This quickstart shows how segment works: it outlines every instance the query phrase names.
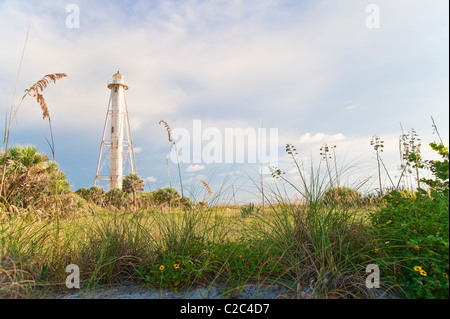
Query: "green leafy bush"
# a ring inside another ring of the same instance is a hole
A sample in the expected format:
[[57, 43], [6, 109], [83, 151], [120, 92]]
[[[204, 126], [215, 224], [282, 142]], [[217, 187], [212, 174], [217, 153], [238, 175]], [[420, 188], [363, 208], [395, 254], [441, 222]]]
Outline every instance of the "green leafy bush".
[[38, 203], [38, 198], [46, 196], [54, 195], [56, 190], [59, 195], [69, 192], [69, 185], [63, 172], [58, 169], [57, 164], [49, 160], [48, 156], [39, 152], [35, 146], [25, 146], [18, 145], [9, 148], [7, 153], [3, 152], [0, 153], [0, 176], [5, 169], [5, 176], [3, 182], [3, 193], [0, 201], [9, 204], [25, 208], [31, 205], [42, 207]]
[[71, 191], [65, 175], [58, 167], [57, 163], [50, 160], [47, 155], [38, 152], [38, 149], [34, 146], [26, 146], [16, 145], [9, 148], [7, 152], [0, 152], [0, 175], [4, 175], [2, 187], [2, 193], [0, 197], [0, 209], [4, 209], [15, 214], [24, 213], [31, 211], [40, 218], [47, 218], [53, 216], [59, 209], [59, 216], [75, 213], [81, 204], [80, 198]]
[[109, 190], [105, 195], [105, 203], [108, 205], [113, 206], [119, 209], [127, 205], [127, 193], [123, 191], [124, 190], [117, 188], [116, 188]]
[[133, 202], [135, 208], [136, 206], [136, 193], [141, 192], [143, 191], [144, 187], [144, 182], [137, 174], [133, 173], [132, 173], [124, 177], [122, 184], [122, 188], [124, 192], [133, 194]]
[[177, 191], [176, 189], [169, 187], [165, 188], [161, 188], [153, 192], [153, 198], [156, 204], [162, 206], [160, 207], [167, 206], [172, 207], [172, 205], [180, 200], [180, 196]]
[[323, 200], [325, 205], [332, 205], [345, 206], [345, 207], [353, 205], [359, 202], [361, 195], [357, 191], [352, 189], [348, 187], [344, 187], [336, 187], [330, 188], [325, 192], [323, 196]]
[[214, 257], [222, 267], [225, 276], [228, 283], [231, 287], [243, 287], [248, 281], [255, 280], [260, 280], [269, 277], [276, 277], [284, 273], [283, 266], [278, 262], [281, 258], [279, 254], [274, 250], [269, 248], [263, 238], [255, 238], [251, 239], [245, 238], [236, 238], [235, 242], [232, 241], [215, 246]]
[[105, 196], [105, 192], [104, 189], [98, 186], [91, 186], [91, 187], [87, 189], [85, 188], [81, 188], [76, 191], [76, 193], [84, 199], [97, 205], [102, 206], [104, 205]]
[[279, 262], [281, 256], [273, 251], [268, 251], [263, 238], [250, 239], [236, 238], [236, 241], [221, 243], [203, 242], [195, 239], [190, 242], [189, 250], [182, 253], [164, 248], [156, 252], [156, 257], [149, 265], [136, 269], [136, 273], [140, 279], [144, 281], [146, 285], [156, 287], [171, 289], [176, 291], [181, 287], [201, 282], [210, 283], [212, 279], [220, 276], [227, 281], [228, 285], [232, 287], [241, 287], [251, 280], [263, 279], [272, 276], [277, 277], [284, 273], [283, 267]]
[[204, 251], [197, 256], [181, 255], [165, 249], [162, 249], [156, 259], [151, 265], [140, 268], [136, 270], [137, 275], [149, 286], [154, 286], [166, 289], [166, 288], [171, 289], [177, 292], [179, 288], [200, 280], [213, 271], [217, 269], [217, 265], [210, 262], [209, 251]]
[[180, 206], [186, 209], [192, 209], [194, 205], [194, 203], [186, 196], [184, 196], [180, 198]]
[[432, 143], [429, 145], [443, 157], [444, 161], [425, 161], [435, 176], [434, 180], [420, 180], [430, 188], [426, 190], [419, 188], [416, 192], [393, 190], [383, 198], [384, 206], [371, 217], [372, 221], [377, 230], [379, 238], [376, 249], [377, 257], [376, 261], [382, 270], [382, 275], [385, 281], [402, 285], [409, 298], [449, 298], [449, 204], [448, 181], [448, 148]]

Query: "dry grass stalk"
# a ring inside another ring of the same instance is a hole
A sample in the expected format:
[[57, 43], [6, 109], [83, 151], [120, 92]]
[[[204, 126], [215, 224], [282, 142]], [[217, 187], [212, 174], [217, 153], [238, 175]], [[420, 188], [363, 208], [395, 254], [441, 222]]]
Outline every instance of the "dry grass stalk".
[[[181, 192], [182, 197], [184, 197], [182, 181], [180, 165], [178, 158], [178, 150], [175, 141], [173, 141], [171, 133], [171, 129], [169, 125], [166, 121], [162, 120], [158, 123], [160, 124], [163, 123], [165, 127], [168, 134], [168, 139], [170, 143], [171, 141], [171, 151], [173, 146], [174, 147], [176, 152], [177, 160], [178, 171], [179, 175]], [[169, 174], [169, 184], [170, 182], [170, 172]]]
[[202, 182], [208, 193], [208, 196], [211, 196], [213, 193], [212, 189], [210, 187], [206, 182], [202, 180]]
[[0, 258], [0, 298], [6, 298], [10, 299], [15, 298], [21, 298], [25, 297], [27, 291], [30, 287], [34, 286], [35, 282], [33, 279], [26, 279], [32, 277], [28, 272], [21, 270], [17, 268], [15, 263], [12, 258], [8, 257]]
[[165, 127], [168, 134], [168, 138], [169, 142], [173, 142], [171, 134], [171, 130], [169, 125], [166, 121], [162, 120], [158, 123], [160, 124], [163, 123]]
[[22, 99], [23, 100], [27, 94], [31, 96], [31, 97], [36, 99], [36, 100], [40, 105], [43, 112], [43, 119], [49, 118], [49, 113], [47, 105], [43, 95], [38, 92], [42, 92], [51, 82], [56, 83], [56, 80], [58, 80], [68, 76], [64, 73], [54, 73], [45, 75], [42, 79], [38, 81], [29, 88], [25, 90], [25, 94]]

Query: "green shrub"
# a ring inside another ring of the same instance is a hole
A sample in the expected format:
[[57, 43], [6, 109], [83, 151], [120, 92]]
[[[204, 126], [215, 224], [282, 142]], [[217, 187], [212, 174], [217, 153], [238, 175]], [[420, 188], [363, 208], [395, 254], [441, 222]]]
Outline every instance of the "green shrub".
[[[211, 253], [205, 250], [201, 251], [197, 251], [196, 247], [191, 247], [193, 254], [189, 255], [182, 255], [172, 251], [168, 251], [165, 249], [161, 249], [154, 261], [150, 265], [136, 269], [136, 274], [144, 281], [146, 285], [155, 287], [172, 289], [173, 291], [177, 292], [179, 288], [196, 282], [202, 279], [214, 270], [217, 270], [217, 265], [210, 263]], [[196, 242], [193, 242], [193, 246], [195, 246]]]
[[0, 199], [0, 202], [11, 205], [23, 208], [31, 206], [43, 208], [41, 201], [45, 197], [55, 195], [55, 190], [59, 196], [70, 192], [69, 185], [63, 172], [58, 169], [57, 164], [49, 160], [48, 156], [39, 152], [35, 146], [25, 146], [18, 145], [9, 148], [7, 153], [0, 151], [0, 174], [3, 174], [3, 169], [5, 169], [5, 177], [3, 183], [3, 193]]
[[187, 196], [183, 196], [182, 198], [181, 196], [180, 203], [181, 207], [186, 208], [184, 209], [189, 209], [193, 208], [194, 204]]
[[165, 188], [161, 188], [153, 192], [153, 198], [156, 204], [161, 206], [161, 207], [165, 206], [169, 206], [171, 208], [173, 204], [180, 200], [180, 196], [177, 191], [176, 189], [169, 187]]
[[16, 214], [32, 211], [40, 218], [47, 218], [52, 216], [58, 212], [59, 216], [71, 214], [77, 209], [79, 203], [79, 197], [72, 192], [64, 174], [58, 167], [57, 163], [50, 160], [47, 155], [38, 152], [38, 149], [34, 146], [25, 146], [17, 145], [9, 148], [7, 152], [0, 152], [0, 175], [2, 175], [4, 170], [4, 177], [0, 199], [0, 207]]
[[197, 205], [198, 205], [199, 208], [204, 208], [208, 207], [208, 203], [205, 201], [199, 201]]
[[88, 189], [84, 188], [78, 189], [76, 192], [77, 194], [87, 201], [91, 202], [99, 206], [103, 206], [104, 204], [105, 196], [105, 192], [103, 188], [96, 186], [92, 186]]
[[214, 251], [214, 257], [222, 267], [223, 273], [229, 286], [241, 288], [248, 282], [254, 280], [264, 280], [268, 278], [276, 278], [285, 272], [284, 268], [279, 262], [281, 258], [277, 251], [271, 248], [269, 243], [265, 242], [263, 238], [250, 239], [244, 237], [236, 240], [217, 245]]
[[416, 192], [393, 190], [383, 198], [384, 206], [371, 217], [373, 224], [376, 228], [379, 238], [376, 249], [377, 257], [376, 261], [382, 270], [382, 275], [387, 282], [401, 284], [411, 298], [449, 298], [449, 292], [449, 205], [448, 182], [448, 150], [442, 145], [431, 143], [432, 148], [438, 151], [445, 161], [427, 161], [430, 169], [435, 176], [434, 180], [421, 180], [429, 186], [428, 190], [420, 189]]
[[113, 206], [119, 209], [127, 205], [127, 193], [122, 190], [118, 188], [114, 188], [109, 191], [105, 194], [105, 203], [111, 206]]
[[144, 187], [144, 182], [136, 173], [132, 173], [124, 177], [122, 184], [122, 188], [125, 193], [132, 193], [133, 197], [133, 204], [136, 209], [137, 202], [136, 204], [136, 193], [141, 192], [143, 191]]
[[262, 238], [254, 240], [247, 240], [241, 239], [235, 242], [217, 243], [207, 243], [197, 240], [192, 240], [188, 251], [181, 253], [170, 250], [162, 249], [156, 253], [157, 257], [147, 266], [136, 268], [136, 273], [140, 279], [144, 281], [146, 285], [155, 287], [172, 289], [176, 291], [181, 287], [201, 282], [210, 283], [212, 278], [223, 277], [231, 287], [241, 287], [251, 280], [264, 279], [271, 276], [276, 277], [284, 273], [283, 266], [278, 262], [281, 257], [273, 252], [269, 252], [267, 247]]
[[358, 203], [361, 198], [361, 196], [357, 191], [352, 189], [348, 187], [344, 187], [336, 187], [330, 188], [324, 192], [323, 199], [325, 205], [334, 205], [343, 206], [347, 207]]
[[149, 192], [145, 193], [139, 193], [138, 196], [138, 206], [145, 209], [150, 209], [154, 208], [154, 201], [153, 194], [152, 192]]

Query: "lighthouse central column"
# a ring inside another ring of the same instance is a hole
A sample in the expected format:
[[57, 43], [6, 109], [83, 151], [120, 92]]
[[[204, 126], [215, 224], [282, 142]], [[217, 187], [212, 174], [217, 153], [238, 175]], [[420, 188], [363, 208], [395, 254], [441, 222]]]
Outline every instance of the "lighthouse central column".
[[113, 81], [108, 86], [111, 90], [111, 135], [110, 142], [111, 140], [110, 157], [111, 155], [110, 164], [110, 189], [117, 188], [122, 189], [123, 167], [123, 154], [124, 122], [125, 107], [124, 104], [124, 90], [128, 88], [124, 83], [123, 77], [119, 72], [113, 76]]

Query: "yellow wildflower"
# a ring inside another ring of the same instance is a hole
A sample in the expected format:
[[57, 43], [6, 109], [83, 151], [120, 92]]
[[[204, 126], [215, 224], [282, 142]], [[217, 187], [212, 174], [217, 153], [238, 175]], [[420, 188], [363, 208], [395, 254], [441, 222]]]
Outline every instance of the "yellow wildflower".
[[385, 223], [388, 224], [389, 224], [393, 221], [391, 220], [389, 220]]
[[385, 244], [389, 244], [390, 242], [391, 241], [386, 241]]
[[355, 228], [353, 231], [354, 234], [357, 234], [357, 230]]
[[180, 265], [179, 264], [175, 264], [172, 266], [176, 269], [179, 269]]
[[427, 276], [427, 272], [422, 269], [420, 272], [420, 275], [425, 276]]
[[416, 245], [414, 248], [417, 252], [418, 251], [420, 250], [420, 247]]
[[447, 273], [443, 273], [443, 276], [448, 280], [449, 279], [449, 275]]
[[165, 267], [163, 266], [165, 265], [161, 265], [159, 268], [159, 270], [163, 271]]
[[415, 266], [414, 269], [416, 271], [421, 271], [422, 269], [422, 267], [420, 266]]

